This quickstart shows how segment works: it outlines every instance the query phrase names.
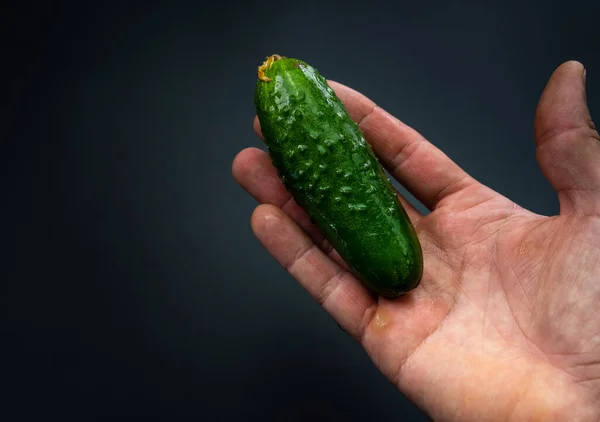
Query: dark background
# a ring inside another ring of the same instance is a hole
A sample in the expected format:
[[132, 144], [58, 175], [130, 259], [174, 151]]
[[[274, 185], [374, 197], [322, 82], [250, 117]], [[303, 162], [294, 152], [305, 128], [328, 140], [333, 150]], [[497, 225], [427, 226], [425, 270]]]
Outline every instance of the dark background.
[[553, 68], [568, 59], [582, 60], [588, 71], [588, 93], [592, 114], [600, 112], [600, 37], [596, 28], [600, 2], [454, 2], [444, 1], [346, 2], [168, 2], [21, 2], [2, 6], [0, 126], [2, 157], [5, 254], [0, 305], [3, 313], [2, 408], [15, 421], [37, 412], [80, 420], [127, 416], [135, 419], [248, 420], [252, 415], [274, 420], [427, 420], [374, 367], [366, 355], [261, 248], [249, 229], [249, 216], [255, 204], [232, 180], [230, 168], [234, 155], [245, 146], [262, 146], [251, 129], [256, 68], [268, 54], [277, 53], [306, 60], [327, 77], [356, 88], [425, 135], [473, 175], [526, 208], [548, 214], [558, 211], [555, 195], [537, 168], [532, 137], [535, 106]]

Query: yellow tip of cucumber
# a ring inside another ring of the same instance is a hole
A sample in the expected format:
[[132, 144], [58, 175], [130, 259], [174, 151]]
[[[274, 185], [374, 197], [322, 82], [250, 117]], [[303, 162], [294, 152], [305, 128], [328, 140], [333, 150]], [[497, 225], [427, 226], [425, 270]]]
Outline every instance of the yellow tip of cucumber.
[[273, 80], [265, 75], [265, 71], [269, 70], [273, 63], [278, 60], [282, 59], [284, 57], [277, 54], [273, 54], [273, 55], [267, 57], [263, 64], [258, 67], [258, 79], [262, 81], [267, 82]]

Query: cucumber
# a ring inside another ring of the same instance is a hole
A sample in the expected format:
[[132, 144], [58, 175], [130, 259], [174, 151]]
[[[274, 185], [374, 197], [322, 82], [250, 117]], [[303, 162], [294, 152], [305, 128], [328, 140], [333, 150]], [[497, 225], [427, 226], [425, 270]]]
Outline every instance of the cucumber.
[[263, 135], [272, 161], [284, 185], [299, 205], [303, 208], [348, 265], [357, 278], [375, 293], [387, 297], [397, 297], [417, 287], [422, 276], [423, 266], [422, 250], [414, 229], [391, 184], [358, 126], [349, 116], [343, 104], [316, 69], [301, 60], [272, 55], [259, 68], [254, 100]]

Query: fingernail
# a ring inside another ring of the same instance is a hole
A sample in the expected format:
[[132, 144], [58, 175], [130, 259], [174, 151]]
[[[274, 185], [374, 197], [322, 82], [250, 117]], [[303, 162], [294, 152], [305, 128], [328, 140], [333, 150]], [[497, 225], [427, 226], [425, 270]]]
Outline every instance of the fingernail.
[[586, 82], [586, 77], [587, 71], [584, 67], [583, 76], [583, 81], [585, 85]]

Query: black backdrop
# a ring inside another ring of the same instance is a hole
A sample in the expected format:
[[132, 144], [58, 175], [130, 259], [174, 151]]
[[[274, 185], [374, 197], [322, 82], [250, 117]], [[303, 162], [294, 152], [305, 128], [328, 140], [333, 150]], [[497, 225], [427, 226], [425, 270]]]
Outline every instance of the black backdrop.
[[173, 0], [160, 2], [23, 2], [2, 6], [2, 58], [1, 124], [5, 255], [2, 280], [3, 341], [2, 400], [6, 420], [20, 420], [35, 412], [80, 420], [111, 418], [246, 420], [253, 416], [278, 420], [426, 420], [373, 366], [365, 354], [261, 248], [249, 229], [249, 216], [255, 204], [232, 180], [230, 162], [243, 146], [262, 146], [251, 130], [256, 66], [272, 52], [303, 59], [317, 67], [322, 74], [356, 88], [428, 137], [473, 175], [518, 203], [540, 213], [556, 213], [558, 201], [536, 166], [532, 124], [537, 100], [552, 70], [564, 60], [579, 59], [587, 68], [591, 114], [600, 113], [600, 37], [595, 27], [599, 2], [452, 2], [446, 1], [408, 2], [182, 2]]

